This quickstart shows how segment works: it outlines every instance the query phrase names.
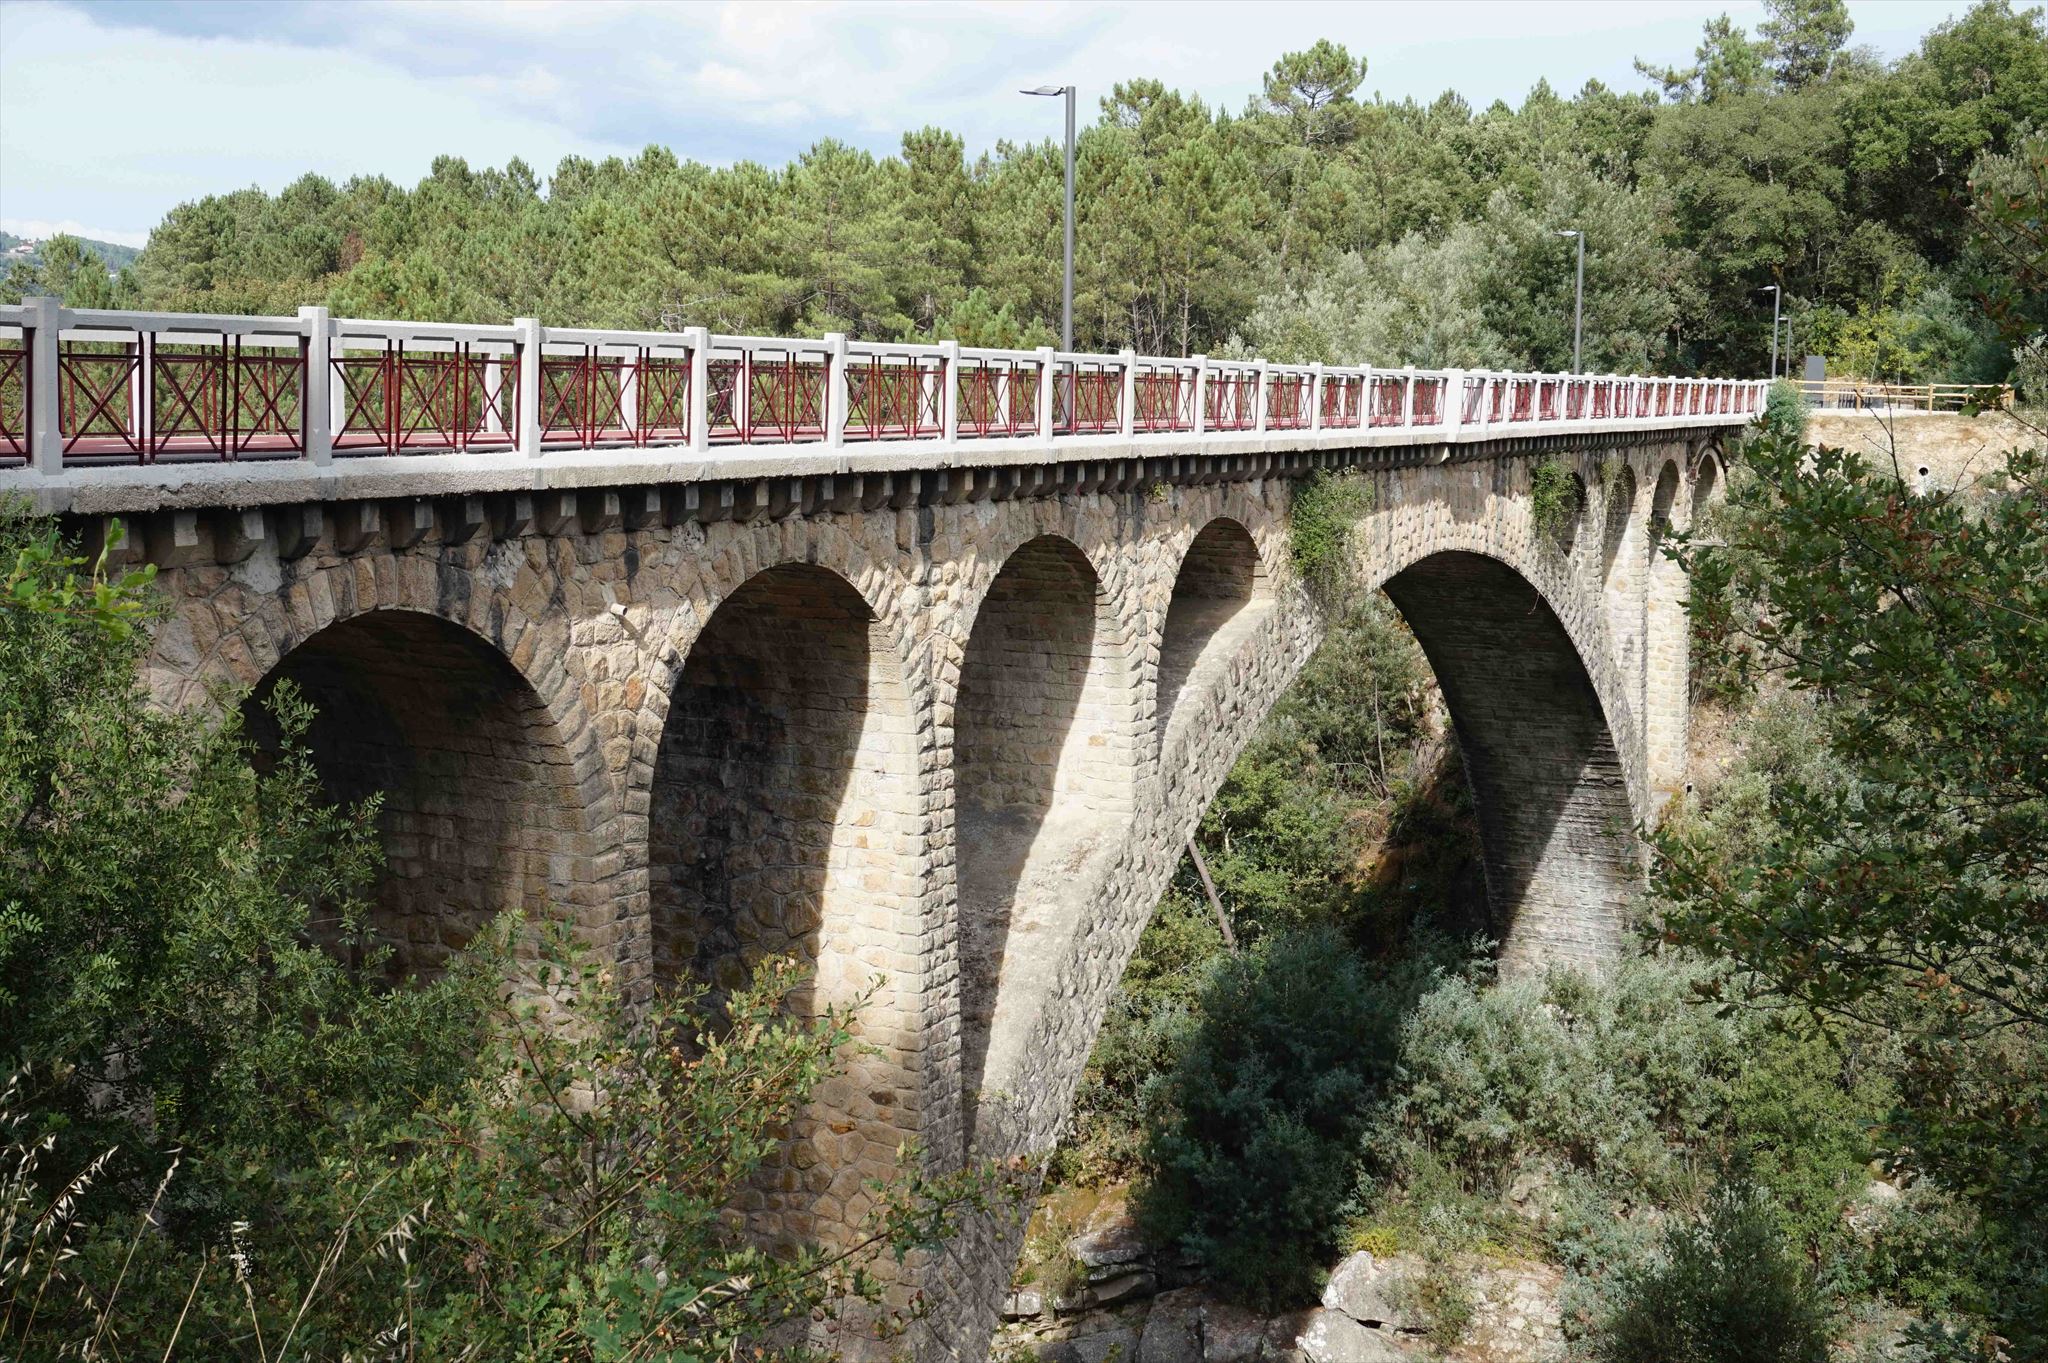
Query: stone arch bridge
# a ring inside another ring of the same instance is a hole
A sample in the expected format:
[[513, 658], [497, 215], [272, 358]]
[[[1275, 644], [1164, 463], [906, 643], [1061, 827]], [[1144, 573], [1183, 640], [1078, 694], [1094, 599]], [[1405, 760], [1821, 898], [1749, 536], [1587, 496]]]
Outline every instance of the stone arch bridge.
[[[1488, 894], [1510, 927], [1507, 962], [1596, 961], [1615, 947], [1642, 862], [1632, 834], [1679, 777], [1687, 718], [1683, 585], [1653, 545], [1715, 492], [1722, 440], [1761, 406], [1758, 385], [1701, 381], [1327, 369], [708, 337], [355, 323], [71, 313], [37, 302], [0, 313], [0, 370], [20, 355], [16, 407], [0, 372], [1, 478], [97, 539], [116, 515], [132, 527], [121, 552], [158, 563], [170, 610], [147, 659], [150, 688], [173, 707], [291, 679], [319, 706], [311, 743], [324, 780], [341, 797], [383, 791], [387, 859], [377, 922], [406, 964], [428, 968], [504, 908], [561, 916], [640, 987], [697, 979], [719, 990], [770, 951], [808, 958], [820, 1001], [880, 987], [859, 1018], [868, 1053], [832, 1082], [746, 1210], [763, 1235], [828, 1237], [864, 1210], [863, 1179], [888, 1172], [907, 1138], [937, 1167], [1050, 1148], [1117, 980], [1199, 817], [1262, 718], [1318, 644], [1322, 621], [1291, 566], [1289, 512], [1304, 478], [1347, 472], [1372, 493], [1353, 543], [1361, 583], [1385, 591], [1421, 642], [1448, 700], [1481, 823]], [[978, 1357], [1006, 1282], [1014, 1228], [985, 1225], [918, 1273], [935, 1306], [920, 1354]], [[1565, 516], [1537, 524], [1531, 475], [1550, 460], [1570, 471]], [[259, 324], [293, 340], [259, 351]]]

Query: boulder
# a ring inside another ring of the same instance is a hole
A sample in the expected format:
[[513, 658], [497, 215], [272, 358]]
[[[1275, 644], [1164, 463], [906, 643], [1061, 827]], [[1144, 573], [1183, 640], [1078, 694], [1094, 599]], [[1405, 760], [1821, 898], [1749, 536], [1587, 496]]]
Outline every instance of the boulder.
[[1296, 1347], [1306, 1363], [1410, 1363], [1409, 1356], [1398, 1347], [1387, 1332], [1366, 1327], [1341, 1311], [1320, 1307], [1309, 1314], [1296, 1339]]
[[1043, 1314], [1044, 1304], [1042, 1293], [1035, 1289], [1024, 1289], [1008, 1294], [1003, 1310], [1003, 1317], [1007, 1320], [1015, 1320], [1035, 1318]]
[[1202, 1294], [1200, 1288], [1184, 1288], [1159, 1295], [1153, 1302], [1141, 1336], [1136, 1363], [1203, 1363], [1201, 1328]]
[[1263, 1352], [1268, 1321], [1258, 1314], [1229, 1303], [1206, 1300], [1201, 1305], [1200, 1318], [1203, 1363], [1255, 1363]]
[[1103, 1306], [1139, 1300], [1156, 1292], [1158, 1285], [1157, 1276], [1148, 1270], [1123, 1271], [1115, 1276], [1096, 1281], [1090, 1289], [1096, 1305]]
[[1409, 1303], [1414, 1296], [1401, 1288], [1419, 1274], [1419, 1266], [1409, 1255], [1380, 1259], [1363, 1250], [1348, 1257], [1334, 1270], [1325, 1286], [1321, 1299], [1324, 1308], [1339, 1312], [1358, 1323], [1396, 1329], [1422, 1329], [1428, 1325]]
[[1080, 1233], [1068, 1241], [1068, 1250], [1078, 1262], [1091, 1270], [1133, 1263], [1148, 1257], [1148, 1248], [1142, 1240], [1127, 1200], [1121, 1197], [1113, 1197], [1104, 1201], [1090, 1217]]

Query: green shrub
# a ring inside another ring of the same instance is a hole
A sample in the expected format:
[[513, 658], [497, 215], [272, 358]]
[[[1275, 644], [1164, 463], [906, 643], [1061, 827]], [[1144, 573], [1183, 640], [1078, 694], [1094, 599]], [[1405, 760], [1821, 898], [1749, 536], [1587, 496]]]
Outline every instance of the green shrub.
[[1385, 980], [1377, 980], [1334, 930], [1323, 928], [1275, 933], [1243, 955], [1218, 963], [1164, 1086], [1160, 1117], [1149, 1134], [1148, 1157], [1153, 1174], [1141, 1194], [1141, 1213], [1152, 1235], [1196, 1256], [1223, 1287], [1263, 1307], [1298, 1302], [1313, 1293], [1349, 1213], [1356, 1144], [1367, 1114], [1391, 1072], [1400, 1002]]
[[1766, 431], [1783, 434], [1797, 440], [1804, 440], [1807, 426], [1807, 409], [1805, 400], [1797, 385], [1787, 379], [1779, 379], [1771, 384], [1768, 390], [1761, 425]]
[[1658, 1254], [1645, 1264], [1622, 1271], [1618, 1288], [1619, 1304], [1595, 1335], [1593, 1353], [1600, 1363], [1824, 1363], [1830, 1353], [1826, 1314], [1807, 1272], [1783, 1244], [1776, 1210], [1752, 1189], [1725, 1185], [1711, 1197], [1701, 1221], [1673, 1220], [1663, 1234]]
[[1642, 1193], [1659, 1194], [1677, 1185], [1686, 1161], [1684, 1147], [1718, 1126], [1727, 1110], [1733, 1077], [1745, 1056], [1741, 1023], [1695, 1004], [1694, 991], [1710, 971], [1684, 960], [1631, 959], [1618, 964], [1603, 982], [1564, 972], [1487, 987], [1478, 978], [1449, 977], [1421, 999], [1401, 1029], [1401, 1089], [1371, 1133], [1371, 1161], [1391, 1177], [1423, 1151], [1455, 1172], [1466, 1188], [1498, 1192], [1519, 1167], [1540, 1160], [1586, 1170]]
[[1327, 605], [1342, 603], [1355, 574], [1352, 562], [1352, 533], [1359, 519], [1372, 507], [1371, 487], [1354, 468], [1331, 473], [1318, 470], [1295, 486], [1291, 515], [1291, 554], [1297, 573], [1311, 594]]

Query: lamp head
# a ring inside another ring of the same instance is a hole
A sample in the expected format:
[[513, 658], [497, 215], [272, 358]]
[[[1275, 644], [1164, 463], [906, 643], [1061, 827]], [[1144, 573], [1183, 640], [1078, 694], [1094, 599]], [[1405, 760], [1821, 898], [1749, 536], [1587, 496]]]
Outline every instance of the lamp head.
[[1020, 90], [1019, 93], [1035, 96], [1055, 96], [1064, 95], [1072, 87], [1047, 85], [1029, 89]]
[[1574, 238], [1579, 237], [1583, 234], [1577, 229], [1562, 229], [1554, 231], [1554, 235], [1566, 238]]

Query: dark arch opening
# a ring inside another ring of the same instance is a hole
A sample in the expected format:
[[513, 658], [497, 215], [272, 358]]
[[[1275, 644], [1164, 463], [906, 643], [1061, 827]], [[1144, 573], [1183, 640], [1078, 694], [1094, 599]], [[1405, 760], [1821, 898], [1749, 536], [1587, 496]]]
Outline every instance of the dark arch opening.
[[1625, 769], [1590, 675], [1563, 625], [1544, 599], [1521, 575], [1496, 559], [1450, 551], [1419, 560], [1383, 585], [1423, 648], [1450, 710], [1480, 828], [1488, 892], [1495, 920], [1508, 925], [1502, 967], [1523, 968], [1539, 960], [1599, 962], [1615, 950], [1638, 874]]
[[1691, 499], [1691, 520], [1696, 523], [1711, 505], [1718, 491], [1720, 472], [1719, 461], [1709, 454], [1702, 458], [1696, 470]]
[[812, 565], [786, 564], [758, 572], [720, 605], [691, 648], [675, 684], [655, 759], [648, 811], [650, 945], [655, 988], [702, 985], [714, 1011], [770, 956], [794, 957], [811, 969], [811, 979], [783, 1002], [798, 1016], [852, 1001], [880, 978], [879, 990], [857, 1015], [865, 1050], [828, 1086], [754, 1182], [746, 1207], [749, 1229], [769, 1242], [833, 1236], [867, 1205], [862, 1182], [892, 1166], [896, 1146], [916, 1131], [916, 1099], [906, 993], [917, 986], [891, 969], [895, 959], [915, 958], [922, 884], [914, 872], [921, 817], [909, 710], [895, 643], [862, 596], [839, 575]]
[[1122, 658], [1096, 575], [1082, 551], [1062, 538], [1044, 535], [1015, 550], [996, 577], [979, 609], [966, 649], [955, 712], [954, 763], [961, 973], [962, 1067], [967, 1139], [972, 1142], [984, 1087], [998, 1088], [1019, 1060], [1031, 1020], [1029, 1010], [1043, 998], [1061, 950], [1091, 896], [1087, 885], [1128, 811], [1133, 777]]
[[1265, 573], [1255, 545], [1245, 527], [1233, 520], [1218, 519], [1203, 527], [1183, 557], [1164, 625], [1159, 658], [1154, 721], [1162, 734], [1170, 728], [1182, 694], [1227, 663], [1256, 625], [1266, 603]]
[[[315, 708], [306, 743], [326, 794], [342, 803], [381, 794], [380, 829], [386, 857], [369, 925], [379, 943], [390, 947], [392, 977], [434, 973], [498, 913], [520, 908], [535, 920], [574, 902], [588, 848], [573, 768], [542, 702], [525, 679], [499, 651], [456, 624], [414, 611], [373, 611], [329, 626], [288, 652], [243, 703], [258, 762], [274, 760], [280, 735], [266, 704], [280, 681], [290, 680]], [[320, 924], [315, 933], [333, 940], [339, 924]]]
[[1681, 480], [1676, 462], [1667, 461], [1661, 469], [1653, 493], [1650, 520], [1653, 550], [1671, 531], [1674, 508]]

